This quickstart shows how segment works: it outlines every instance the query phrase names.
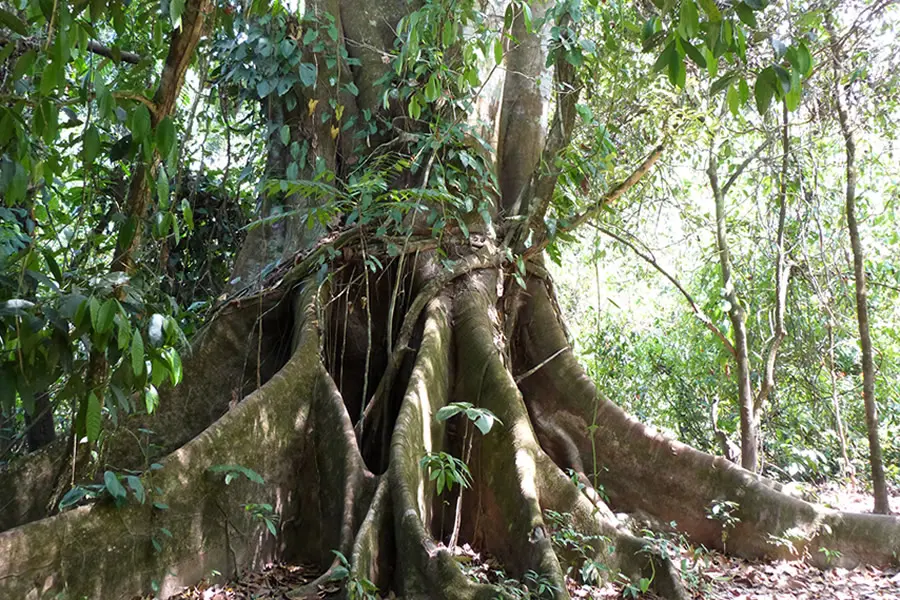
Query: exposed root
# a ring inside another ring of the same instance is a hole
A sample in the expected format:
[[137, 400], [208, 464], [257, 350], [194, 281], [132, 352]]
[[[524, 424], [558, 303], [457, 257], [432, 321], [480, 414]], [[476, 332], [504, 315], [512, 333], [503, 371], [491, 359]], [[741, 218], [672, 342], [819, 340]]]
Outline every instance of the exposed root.
[[[570, 351], [565, 351], [536, 374], [520, 383], [543, 447], [563, 467], [574, 467], [572, 456], [579, 458], [588, 480], [598, 479], [617, 510], [642, 512], [662, 522], [673, 522], [695, 542], [747, 557], [794, 558], [803, 557], [817, 565], [851, 567], [861, 563], [889, 564], [900, 550], [900, 522], [898, 518], [831, 511], [778, 492], [778, 484], [750, 473], [725, 460], [698, 451], [645, 427], [599, 394]], [[517, 364], [523, 371], [567, 345], [543, 282], [531, 280], [528, 287], [531, 300], [520, 319]], [[726, 501], [737, 503], [733, 527], [707, 517], [712, 504]], [[819, 548], [840, 551], [840, 558], [828, 557]]]
[[387, 475], [393, 509], [394, 535], [397, 551], [394, 581], [395, 591], [407, 597], [451, 598], [456, 599], [489, 598], [497, 592], [491, 587], [477, 584], [465, 577], [448, 550], [437, 543], [426, 525], [432, 522], [436, 502], [434, 484], [428, 480], [419, 462], [425, 453], [442, 449], [445, 428], [433, 418], [434, 413], [448, 402], [450, 390], [450, 331], [446, 306], [438, 299], [430, 304], [421, 347], [396, 424], [391, 444], [391, 460]]
[[[673, 521], [696, 542], [723, 547], [723, 524], [706, 517], [712, 502], [736, 501], [738, 522], [727, 531], [727, 550], [747, 556], [783, 556], [787, 535], [799, 532], [786, 546], [817, 563], [825, 560], [817, 548], [828, 548], [833, 565], [888, 561], [900, 547], [900, 527], [896, 518], [831, 512], [779, 493], [775, 484], [654, 433], [599, 396], [574, 359], [542, 282], [531, 280], [514, 339], [508, 348], [498, 304], [494, 255], [476, 257], [442, 276], [406, 318], [393, 353], [405, 353], [418, 315], [424, 310], [421, 337], [395, 422], [377, 424], [391, 435], [386, 473], [376, 477], [364, 464], [346, 401], [323, 363], [313, 286], [295, 302], [293, 353], [282, 369], [194, 439], [164, 459], [164, 469], [145, 476], [145, 488], [157, 490], [152, 500], [170, 505], [165, 511], [134, 503], [118, 511], [98, 502], [0, 534], [0, 598], [61, 590], [91, 597], [118, 597], [142, 593], [156, 580], [164, 597], [216, 570], [225, 576], [275, 557], [316, 563], [326, 574], [292, 594], [311, 598], [323, 584], [347, 577], [348, 586], [371, 582], [382, 592], [390, 590], [411, 598], [486, 599], [508, 594], [502, 587], [477, 582], [465, 575], [444, 539], [444, 522], [454, 497], [439, 497], [420, 461], [428, 453], [472, 448], [468, 461], [475, 484], [461, 497], [461, 540], [496, 556], [513, 577], [550, 584], [555, 600], [567, 597], [564, 565], [573, 558], [553, 545], [557, 524], [546, 521], [547, 510], [565, 514], [589, 543], [575, 559], [589, 555], [613, 574], [651, 581], [652, 590], [669, 599], [680, 600], [686, 596], [673, 564], [650, 543], [629, 533], [601, 497], [601, 484], [615, 509], [640, 512], [662, 522]], [[223, 341], [206, 341], [219, 349], [199, 362], [193, 384], [215, 396], [202, 401], [229, 404], [230, 383], [196, 380], [230, 376], [236, 357], [221, 355], [225, 366], [208, 365], [209, 357], [236, 351], [235, 326], [222, 325]], [[487, 435], [466, 439], [456, 422], [438, 423], [434, 413], [455, 399], [492, 411], [500, 420]], [[229, 486], [206, 471], [215, 464], [236, 464], [255, 470], [267, 480], [264, 488], [242, 479]], [[281, 516], [281, 533], [275, 541], [243, 506], [269, 502]], [[153, 552], [153, 542], [165, 530], [174, 534], [161, 551]], [[445, 284], [463, 275], [451, 295], [436, 296]], [[510, 370], [526, 376], [516, 382]], [[205, 407], [187, 409], [200, 416]]]
[[[70, 597], [117, 598], [139, 595], [156, 583], [164, 597], [209, 575], [214, 569], [228, 575], [238, 568], [259, 566], [282, 550], [260, 521], [243, 508], [246, 503], [270, 503], [286, 523], [294, 521], [303, 510], [296, 491], [303, 483], [295, 466], [286, 457], [302, 457], [308, 448], [305, 434], [319, 378], [316, 323], [309, 317], [299, 347], [281, 371], [190, 442], [161, 461], [164, 468], [142, 476], [144, 488], [152, 494], [145, 503], [131, 502], [119, 510], [104, 502], [85, 506], [0, 533], [0, 598], [46, 597], [64, 589]], [[241, 476], [226, 486], [223, 475], [207, 471], [214, 465], [240, 465], [254, 470], [267, 481], [263, 487]], [[291, 542], [287, 531], [282, 542]]]
[[496, 556], [520, 578], [527, 571], [535, 571], [557, 584], [555, 597], [566, 598], [564, 575], [550, 539], [542, 511], [548, 509], [572, 515], [580, 531], [603, 538], [594, 543], [594, 558], [612, 572], [619, 571], [635, 580], [644, 577], [651, 580], [654, 590], [668, 598], [679, 599], [685, 596], [676, 572], [670, 561], [658, 555], [645, 543], [621, 529], [614, 515], [595, 493], [592, 501], [556, 466], [539, 445], [522, 398], [510, 373], [501, 360], [502, 340], [496, 336], [497, 324], [491, 322], [489, 315], [494, 304], [487, 290], [495, 289], [486, 276], [484, 285], [472, 286], [457, 299], [456, 330], [458, 337], [458, 362], [461, 373], [457, 395], [494, 412], [502, 422], [479, 442], [477, 491], [486, 497], [487, 514], [480, 522], [485, 531], [475, 531], [476, 538], [484, 540], [483, 546]]
[[[177, 450], [228, 411], [229, 407], [255, 389], [257, 366], [265, 383], [285, 363], [289, 347], [280, 334], [284, 327], [275, 327], [275, 322], [291, 319], [273, 298], [262, 304], [237, 302], [224, 307], [217, 318], [204, 328], [193, 342], [191, 354], [185, 356], [184, 373], [202, 376], [189, 376], [177, 388], [163, 388], [160, 408], [152, 415], [136, 416], [121, 425], [105, 443], [103, 459], [117, 468], [141, 469], [146, 459], [132, 432], [142, 428], [155, 432], [142, 443], [152, 442], [154, 449], [149, 458], [154, 459]], [[63, 438], [41, 451], [27, 456], [0, 473], [0, 532], [53, 514], [51, 499], [60, 477], [68, 480], [71, 446]], [[267, 316], [263, 321], [263, 344], [266, 350], [258, 366], [256, 350], [257, 320], [261, 312]]]

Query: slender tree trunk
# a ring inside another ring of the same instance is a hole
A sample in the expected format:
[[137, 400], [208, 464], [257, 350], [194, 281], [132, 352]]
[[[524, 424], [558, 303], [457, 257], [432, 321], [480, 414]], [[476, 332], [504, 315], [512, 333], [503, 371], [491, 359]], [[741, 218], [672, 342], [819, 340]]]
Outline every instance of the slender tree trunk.
[[828, 354], [832, 409], [835, 417], [835, 425], [838, 436], [839, 446], [842, 458], [842, 471], [844, 476], [849, 477], [855, 487], [855, 478], [852, 464], [849, 458], [846, 438], [843, 421], [841, 404], [837, 386], [837, 381], [835, 369], [835, 347], [833, 315], [829, 311], [829, 320], [827, 324], [828, 340]]
[[779, 191], [777, 197], [779, 210], [776, 236], [774, 325], [765, 364], [763, 377], [754, 404], [754, 413], [758, 417], [766, 400], [775, 388], [775, 371], [777, 355], [781, 345], [787, 334], [784, 322], [791, 269], [785, 258], [785, 231], [787, 208], [787, 185], [790, 151], [789, 125], [787, 104], [783, 101], [781, 134], [782, 148], [782, 159]]
[[845, 144], [846, 170], [845, 208], [853, 260], [857, 317], [862, 354], [863, 392], [865, 415], [869, 447], [869, 456], [873, 486], [874, 512], [880, 514], [890, 514], [890, 509], [878, 430], [877, 402], [875, 396], [875, 375], [873, 357], [873, 349], [869, 327], [864, 250], [862, 245], [856, 213], [856, 186], [858, 174], [856, 163], [856, 144], [847, 108], [841, 92], [838, 50], [835, 46], [834, 52], [835, 76], [835, 101], [837, 105], [840, 128]]
[[[153, 132], [164, 118], [172, 114], [176, 106], [187, 70], [191, 63], [205, 26], [206, 20], [213, 9], [212, 0], [189, 0], [184, 8], [181, 27], [172, 34], [169, 49], [157, 89], [152, 100], [151, 125]], [[130, 182], [126, 204], [127, 217], [133, 227], [133, 234], [118, 238], [112, 264], [112, 271], [131, 272], [134, 267], [134, 254], [141, 247], [144, 224], [151, 202], [151, 178], [155, 175], [160, 157], [155, 151], [149, 163], [139, 159], [136, 165]]]
[[729, 304], [728, 316], [732, 326], [737, 369], [738, 396], [740, 409], [741, 445], [741, 463], [744, 468], [753, 472], [757, 470], [759, 461], [758, 456], [759, 441], [755, 405], [750, 378], [750, 368], [745, 313], [735, 291], [727, 235], [725, 200], [727, 186], [719, 187], [714, 153], [711, 145], [707, 172], [714, 195], [716, 215], [716, 238], [725, 299]]

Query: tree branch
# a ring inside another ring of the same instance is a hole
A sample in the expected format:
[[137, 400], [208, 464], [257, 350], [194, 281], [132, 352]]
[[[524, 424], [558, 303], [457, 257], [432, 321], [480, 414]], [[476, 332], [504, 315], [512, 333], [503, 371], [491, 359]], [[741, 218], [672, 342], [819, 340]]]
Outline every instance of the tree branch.
[[142, 57], [137, 54], [132, 52], [119, 50], [115, 48], [110, 48], [92, 40], [88, 42], [87, 49], [93, 53], [108, 58], [131, 64], [137, 64], [141, 61]]
[[651, 153], [632, 173], [629, 177], [615, 186], [610, 190], [594, 205], [575, 217], [572, 221], [570, 225], [561, 230], [567, 232], [572, 231], [595, 217], [602, 211], [604, 207], [613, 203], [639, 182], [646, 173], [650, 170], [660, 157], [665, 147], [660, 143]]
[[753, 151], [737, 168], [729, 177], [721, 190], [722, 196], [727, 196], [729, 190], [750, 163], [758, 157], [765, 148], [769, 146], [773, 138], [769, 138]]
[[[88, 43], [86, 49], [90, 52], [108, 58], [131, 64], [137, 64], [142, 60], [141, 56], [133, 52], [120, 50], [115, 48], [111, 48], [91, 39]], [[16, 43], [16, 41], [6, 38], [0, 37], [0, 48], [9, 43]]]
[[736, 352], [732, 343], [696, 303], [692, 296], [681, 284], [678, 280], [659, 264], [653, 255], [645, 253], [634, 244], [615, 233], [595, 223], [594, 227], [602, 233], [624, 245], [630, 249], [639, 257], [649, 264], [673, 284], [680, 293], [684, 296], [698, 320], [717, 337], [732, 356], [736, 357]]
[[[519, 244], [524, 243], [532, 231], [537, 232], [538, 239], [547, 238], [544, 223], [544, 217], [548, 209], [560, 174], [554, 165], [558, 154], [570, 144], [574, 126], [579, 90], [576, 86], [577, 71], [559, 52], [554, 65], [554, 79], [557, 91], [554, 116], [535, 173], [531, 176], [530, 185], [523, 193], [527, 191], [531, 198], [527, 222], [520, 232]], [[568, 25], [568, 15], [563, 18], [560, 26]]]
[[782, 127], [782, 147], [783, 151], [779, 192], [778, 191], [779, 217], [776, 238], [776, 262], [775, 285], [776, 296], [775, 311], [775, 324], [773, 334], [766, 358], [764, 377], [754, 401], [754, 409], [758, 412], [775, 386], [774, 376], [775, 364], [779, 348], [786, 335], [784, 320], [787, 290], [791, 273], [790, 267], [786, 268], [784, 256], [784, 238], [786, 215], [787, 179], [788, 174], [790, 146], [789, 139], [788, 114], [787, 104], [783, 102]]
[[[631, 175], [611, 189], [591, 207], [574, 217], [569, 225], [558, 230], [566, 234], [573, 231], [598, 215], [605, 206], [613, 203], [638, 183], [641, 179], [652, 167], [661, 155], [665, 147], [661, 144], [639, 165]], [[542, 251], [548, 244], [550, 240], [544, 236], [542, 240], [528, 248], [522, 256], [526, 260]]]

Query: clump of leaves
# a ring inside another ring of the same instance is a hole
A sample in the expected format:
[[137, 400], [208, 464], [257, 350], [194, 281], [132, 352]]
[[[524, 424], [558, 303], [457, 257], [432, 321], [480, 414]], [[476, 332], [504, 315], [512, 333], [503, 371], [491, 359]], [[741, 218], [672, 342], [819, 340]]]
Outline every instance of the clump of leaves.
[[423, 457], [420, 462], [421, 467], [429, 471], [429, 480], [436, 482], [436, 488], [439, 495], [446, 489], [450, 491], [455, 483], [464, 488], [470, 487], [472, 480], [471, 474], [467, 466], [463, 461], [443, 452], [430, 452]]
[[263, 485], [265, 481], [257, 472], [245, 466], [232, 464], [223, 464], [221, 465], [215, 465], [209, 468], [208, 471], [215, 474], [224, 473], [224, 480], [226, 485], [228, 485], [237, 478], [242, 476], [255, 483]]
[[244, 509], [252, 518], [263, 522], [268, 530], [273, 536], [277, 536], [277, 531], [276, 524], [280, 521], [280, 516], [274, 510], [271, 504], [263, 503], [258, 504], [254, 503], [249, 503], [244, 505]]
[[346, 556], [338, 550], [331, 550], [339, 561], [339, 565], [333, 569], [329, 581], [342, 581], [346, 580], [346, 588], [349, 600], [375, 600], [378, 596], [378, 589], [376, 585], [368, 579], [363, 577], [359, 577], [353, 574], [350, 563]]

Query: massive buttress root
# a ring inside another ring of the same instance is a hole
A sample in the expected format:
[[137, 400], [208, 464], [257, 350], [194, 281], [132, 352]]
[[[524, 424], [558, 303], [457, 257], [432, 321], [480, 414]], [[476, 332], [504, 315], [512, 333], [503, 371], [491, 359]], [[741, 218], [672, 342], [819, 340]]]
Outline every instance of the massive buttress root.
[[[528, 301], [520, 317], [519, 335], [515, 343], [519, 368], [525, 370], [558, 355], [520, 384], [542, 445], [558, 464], [598, 479], [617, 510], [641, 513], [665, 524], [675, 520], [678, 529], [688, 534], [693, 541], [745, 557], [804, 558], [821, 567], [893, 563], [900, 552], [900, 520], [886, 516], [833, 511], [778, 492], [779, 484], [751, 473], [723, 459], [696, 450], [663, 435], [637, 421], [600, 394], [575, 358], [567, 342], [545, 282], [533, 278], [528, 285]], [[738, 522], [723, 539], [723, 524], [706, 516], [714, 502], [736, 501]], [[818, 549], [839, 550], [840, 556], [827, 556]]]

